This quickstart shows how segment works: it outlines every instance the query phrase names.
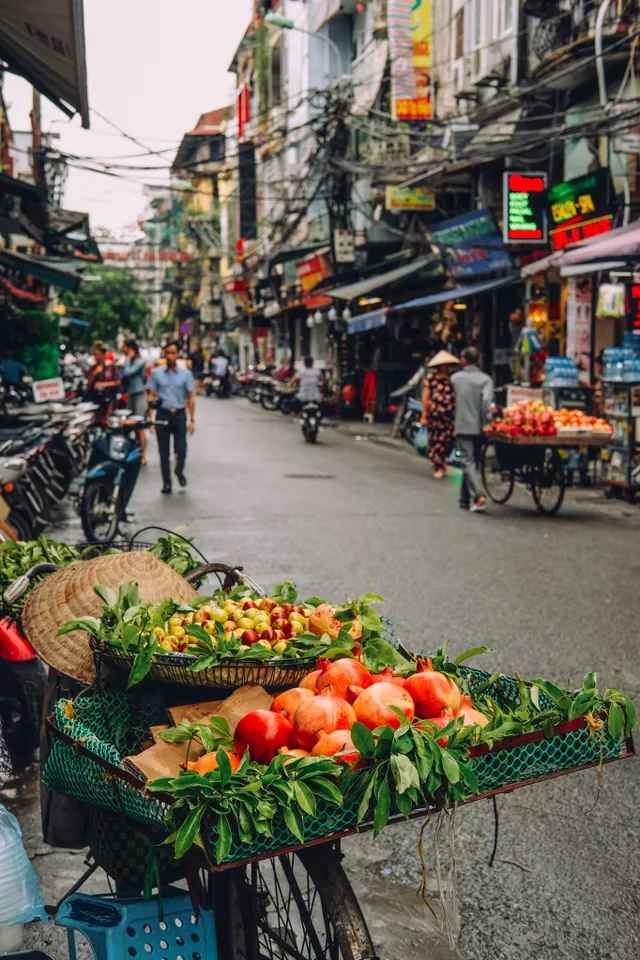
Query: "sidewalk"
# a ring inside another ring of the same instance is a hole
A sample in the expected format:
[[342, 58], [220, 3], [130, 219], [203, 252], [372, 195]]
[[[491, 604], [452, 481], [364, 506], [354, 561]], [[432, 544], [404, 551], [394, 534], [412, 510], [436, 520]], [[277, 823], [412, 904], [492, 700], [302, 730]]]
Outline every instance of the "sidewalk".
[[411, 452], [411, 448], [404, 439], [392, 436], [393, 425], [389, 423], [366, 423], [359, 421], [334, 421], [328, 420], [323, 422], [323, 427], [331, 427], [361, 442], [370, 442], [393, 447]]

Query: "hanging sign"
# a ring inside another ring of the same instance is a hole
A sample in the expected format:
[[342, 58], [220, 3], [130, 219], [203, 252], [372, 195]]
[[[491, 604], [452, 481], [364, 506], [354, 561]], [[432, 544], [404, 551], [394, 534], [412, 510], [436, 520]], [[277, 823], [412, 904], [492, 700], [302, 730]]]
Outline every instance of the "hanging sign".
[[431, 241], [439, 246], [447, 267], [454, 278], [480, 277], [490, 273], [506, 271], [513, 269], [513, 262], [509, 253], [506, 249], [491, 209], [482, 209], [431, 226]]
[[62, 378], [57, 377], [33, 382], [32, 387], [34, 399], [36, 403], [42, 403], [50, 401], [55, 401], [64, 400], [65, 396], [64, 384]]
[[611, 210], [611, 186], [608, 168], [606, 168], [569, 181], [565, 181], [550, 188], [547, 192], [547, 201], [550, 219], [549, 236], [552, 248], [556, 250], [560, 250], [571, 244], [608, 232], [612, 229], [613, 216]]
[[503, 176], [503, 238], [505, 243], [538, 243], [546, 241], [546, 201], [547, 179], [546, 173], [527, 173], [505, 172]]
[[389, 211], [434, 211], [436, 207], [436, 197], [434, 188], [424, 187], [402, 187], [386, 186], [385, 191], [385, 208]]
[[433, 117], [430, 91], [432, 58], [431, 53], [431, 0], [388, 0], [387, 16], [390, 54], [392, 113], [394, 120], [427, 120]]

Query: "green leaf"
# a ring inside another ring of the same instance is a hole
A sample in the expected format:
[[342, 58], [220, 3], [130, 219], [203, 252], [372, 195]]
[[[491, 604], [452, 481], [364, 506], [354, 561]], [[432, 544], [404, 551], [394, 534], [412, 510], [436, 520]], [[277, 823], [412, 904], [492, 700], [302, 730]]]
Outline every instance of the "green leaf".
[[391, 749], [393, 743], [395, 731], [389, 725], [382, 728], [376, 728], [376, 733], [379, 729], [381, 731], [378, 736], [374, 756], [377, 759], [384, 759], [390, 755]]
[[206, 808], [203, 803], [193, 809], [182, 824], [178, 831], [175, 842], [175, 853], [176, 859], [179, 859], [189, 850], [193, 843], [196, 835], [199, 831], [201, 821]]
[[375, 748], [375, 741], [372, 733], [363, 723], [356, 722], [351, 729], [350, 733], [355, 747], [363, 757], [368, 758], [373, 757]]
[[397, 737], [399, 732], [404, 728], [408, 728], [410, 726], [410, 722], [407, 717], [405, 713], [398, 707], [394, 705], [389, 704], [390, 709], [396, 714], [400, 721], [400, 725], [399, 729], [395, 731], [394, 737]]
[[57, 631], [58, 636], [67, 634], [77, 629], [83, 630], [91, 634], [96, 638], [100, 638], [101, 634], [101, 623], [97, 618], [91, 617], [85, 617], [78, 619], [69, 621], [59, 627]]
[[285, 807], [283, 811], [285, 822], [291, 833], [298, 839], [300, 843], [304, 843], [304, 829], [302, 817], [299, 812], [290, 807]]
[[490, 648], [483, 645], [479, 645], [465, 650], [454, 659], [454, 664], [458, 665], [462, 664], [465, 660], [490, 652], [495, 652]]
[[112, 608], [118, 603], [118, 595], [112, 588], [107, 585], [99, 585], [94, 587], [94, 591], [100, 599], [102, 599], [106, 606]]
[[140, 638], [140, 627], [135, 624], [127, 624], [122, 631], [121, 640], [123, 648], [127, 653], [131, 651], [132, 648], [138, 645]]
[[320, 797], [341, 807], [344, 805], [344, 800], [341, 792], [339, 788], [329, 780], [323, 777], [317, 777], [306, 781], [307, 784], [315, 795]]
[[461, 774], [458, 762], [451, 752], [446, 749], [442, 749], [441, 751], [443, 771], [449, 783], [456, 784], [460, 779]]
[[360, 604], [365, 605], [369, 605], [384, 602], [385, 598], [377, 594], [373, 593], [366, 592], [358, 598]]
[[354, 612], [350, 608], [346, 608], [348, 609], [336, 611], [333, 618], [337, 621], [342, 624], [347, 624], [352, 623], [355, 618]]
[[151, 664], [152, 659], [158, 645], [156, 636], [153, 634], [146, 638], [147, 641], [144, 646], [140, 646], [133, 663], [129, 676], [127, 687], [128, 689], [140, 682], [148, 674]]
[[145, 605], [140, 604], [135, 606], [129, 607], [124, 613], [122, 618], [124, 623], [128, 623], [132, 621], [136, 617], [145, 609]]
[[305, 599], [301, 605], [305, 608], [316, 608], [326, 602], [315, 596]]
[[306, 784], [300, 781], [293, 782], [293, 788], [297, 802], [303, 811], [311, 816], [315, 816], [316, 812], [316, 805], [315, 798], [312, 792]]
[[546, 739], [550, 740], [553, 736], [553, 723], [551, 719], [546, 719], [542, 725], [542, 729], [544, 733]]
[[357, 815], [357, 825], [361, 822], [367, 814], [369, 807], [371, 798], [375, 783], [375, 771], [371, 771], [368, 782], [358, 808]]
[[585, 675], [583, 685], [584, 691], [591, 690], [595, 691], [597, 687], [597, 681], [596, 674], [592, 672]]
[[638, 722], [635, 709], [629, 698], [625, 697], [626, 724], [625, 729], [626, 734], [630, 736]]
[[229, 853], [231, 848], [233, 836], [227, 817], [223, 815], [219, 818], [218, 825], [218, 839], [216, 845], [216, 862], [219, 864], [225, 860]]
[[178, 725], [163, 731], [158, 731], [158, 738], [164, 742], [177, 743], [186, 742], [192, 738], [195, 732], [196, 726], [185, 721], [181, 721]]
[[216, 664], [217, 658], [213, 655], [208, 655], [204, 656], [200, 656], [195, 662], [189, 664], [187, 668], [188, 669], [193, 672], [201, 672], [211, 667]]
[[231, 765], [228, 754], [222, 747], [219, 747], [216, 753], [216, 758], [218, 765], [218, 769], [220, 773], [220, 778], [221, 786], [224, 788], [231, 778], [232, 774]]
[[233, 740], [228, 722], [224, 717], [216, 716], [211, 716], [208, 721], [210, 727], [215, 736], [222, 738], [229, 741]]
[[475, 794], [479, 794], [479, 784], [475, 773], [469, 765], [465, 763], [459, 763], [459, 767], [464, 783], [471, 793]]
[[388, 821], [390, 816], [390, 794], [388, 782], [385, 778], [380, 785], [378, 792], [374, 815], [374, 838], [378, 836]]
[[588, 689], [576, 697], [571, 704], [569, 715], [569, 720], [577, 719], [590, 712], [597, 700], [594, 696], [594, 689]]
[[609, 707], [608, 714], [608, 731], [610, 736], [615, 740], [619, 740], [624, 731], [625, 723], [625, 718], [623, 710], [617, 702], [612, 702]]
[[417, 771], [414, 765], [407, 756], [401, 755], [397, 756], [395, 755], [390, 758], [390, 768], [394, 778], [397, 792], [398, 794], [402, 794], [412, 786], [419, 786], [419, 779]]
[[213, 654], [214, 649], [210, 634], [199, 624], [188, 624], [185, 629], [186, 634], [195, 639], [207, 650]]
[[562, 700], [566, 696], [564, 691], [549, 681], [542, 679], [535, 679], [531, 683], [537, 687], [551, 699], [555, 702]]

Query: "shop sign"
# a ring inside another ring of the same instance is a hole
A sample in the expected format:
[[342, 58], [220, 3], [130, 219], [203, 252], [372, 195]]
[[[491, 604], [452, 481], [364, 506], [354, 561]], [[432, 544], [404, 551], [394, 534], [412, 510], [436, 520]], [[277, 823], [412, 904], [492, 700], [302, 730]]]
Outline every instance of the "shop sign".
[[507, 385], [507, 406], [512, 406], [517, 403], [539, 400], [541, 397], [541, 392], [539, 388], [529, 387], [511, 384]]
[[632, 281], [628, 288], [627, 295], [629, 309], [632, 325], [634, 331], [640, 331], [640, 268], [637, 267], [634, 269]]
[[326, 253], [319, 253], [311, 257], [296, 264], [296, 267], [303, 296], [310, 292], [316, 285], [327, 277], [331, 275], [331, 265], [330, 260]]
[[608, 168], [581, 177], [555, 185], [546, 192], [550, 221], [549, 235], [553, 250], [560, 250], [571, 244], [608, 232], [612, 229], [613, 216], [610, 210], [611, 185]]
[[62, 378], [57, 377], [33, 382], [32, 387], [34, 399], [36, 403], [41, 403], [49, 401], [54, 401], [63, 400], [65, 396], [64, 384]]
[[385, 208], [389, 211], [434, 211], [436, 207], [436, 195], [434, 189], [427, 187], [401, 187], [387, 186], [385, 190]]
[[590, 381], [590, 368], [592, 348], [592, 284], [590, 278], [571, 277], [567, 280], [566, 329], [566, 356], [574, 359], [578, 368], [579, 383], [588, 385]]
[[510, 255], [506, 249], [492, 210], [484, 208], [441, 223], [431, 227], [431, 240], [440, 247], [447, 267], [454, 278], [467, 278], [480, 277], [490, 273], [513, 269], [513, 263]]
[[388, 0], [387, 13], [391, 71], [392, 115], [394, 120], [426, 120], [432, 118], [432, 107], [430, 90], [431, 78], [431, 0]]
[[546, 201], [547, 179], [546, 173], [527, 173], [505, 172], [503, 176], [503, 238], [506, 243], [538, 243], [546, 241]]
[[336, 228], [334, 231], [334, 250], [336, 263], [355, 263], [356, 257], [354, 236], [350, 230], [346, 229]]

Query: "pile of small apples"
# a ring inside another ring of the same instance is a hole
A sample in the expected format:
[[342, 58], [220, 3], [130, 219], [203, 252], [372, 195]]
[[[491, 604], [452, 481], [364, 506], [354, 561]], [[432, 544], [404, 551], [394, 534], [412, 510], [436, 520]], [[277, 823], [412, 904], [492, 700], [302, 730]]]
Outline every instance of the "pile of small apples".
[[611, 433], [614, 429], [605, 419], [585, 414], [582, 410], [562, 408], [553, 412], [554, 422], [557, 430], [565, 429], [579, 432], [590, 431], [594, 432]]
[[[486, 725], [489, 719], [473, 707], [471, 700], [449, 675], [434, 670], [429, 660], [419, 661], [417, 672], [408, 679], [394, 675], [391, 668], [374, 675], [358, 660], [345, 658], [334, 661], [320, 661], [320, 668], [306, 676], [300, 686], [281, 693], [274, 700], [269, 710], [255, 710], [244, 716], [237, 725], [234, 736], [235, 753], [230, 753], [231, 769], [236, 769], [246, 749], [253, 761], [268, 765], [278, 753], [297, 758], [311, 756], [333, 757], [335, 761], [347, 764], [360, 763], [361, 759], [349, 732], [357, 721], [373, 731], [386, 725], [398, 730], [401, 720], [393, 708], [400, 710], [407, 719], [429, 729], [434, 735], [454, 718], [462, 717], [465, 725]], [[189, 768], [202, 773], [217, 767], [216, 755], [211, 753], [190, 764]], [[447, 735], [439, 741], [445, 747], [448, 739]]]
[[606, 420], [585, 414], [582, 410], [563, 408], [557, 411], [547, 406], [540, 400], [522, 401], [504, 409], [501, 420], [494, 421], [492, 428], [495, 433], [510, 437], [531, 436], [541, 437], [558, 435], [559, 430], [579, 432], [591, 431], [609, 433], [613, 430]]
[[239, 651], [243, 653], [250, 647], [256, 645], [279, 655], [285, 654], [290, 640], [306, 632], [309, 626], [309, 617], [313, 614], [313, 610], [290, 604], [279, 604], [271, 598], [231, 600], [226, 598], [219, 606], [203, 606], [196, 611], [174, 614], [169, 620], [165, 628], [155, 627], [154, 631], [158, 637], [160, 649], [165, 652], [203, 653], [201, 647], [194, 643], [185, 628], [190, 624], [199, 624], [210, 634], [214, 647], [217, 642], [217, 623], [221, 624], [226, 634], [241, 640]]

